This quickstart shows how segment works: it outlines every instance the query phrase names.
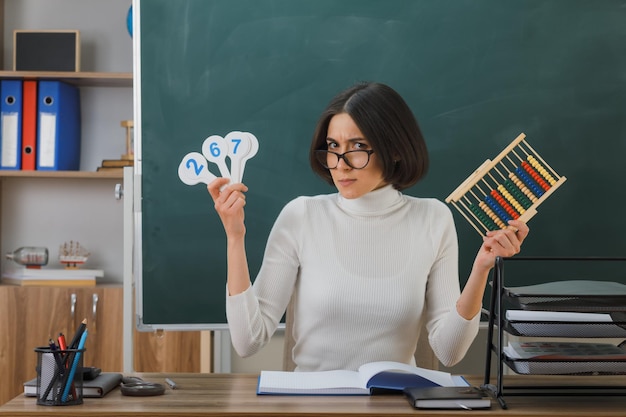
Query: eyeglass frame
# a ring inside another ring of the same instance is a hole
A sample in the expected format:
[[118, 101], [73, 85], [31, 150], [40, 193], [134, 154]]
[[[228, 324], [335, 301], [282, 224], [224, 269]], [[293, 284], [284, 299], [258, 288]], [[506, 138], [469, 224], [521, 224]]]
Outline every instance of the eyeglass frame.
[[[363, 169], [367, 167], [370, 161], [372, 154], [376, 152], [373, 150], [366, 150], [360, 149], [354, 150], [350, 150], [340, 154], [326, 149], [319, 149], [315, 151], [316, 155], [322, 155], [323, 152], [326, 156], [329, 154], [333, 154], [337, 156], [337, 164], [332, 168], [329, 167], [327, 163], [325, 164], [318, 158], [318, 162], [327, 169], [336, 169], [339, 163], [339, 160], [343, 159], [343, 160], [350, 168], [355, 169]], [[367, 162], [362, 167], [358, 168], [353, 166], [345, 156], [347, 154], [356, 152], [365, 152], [367, 155]]]

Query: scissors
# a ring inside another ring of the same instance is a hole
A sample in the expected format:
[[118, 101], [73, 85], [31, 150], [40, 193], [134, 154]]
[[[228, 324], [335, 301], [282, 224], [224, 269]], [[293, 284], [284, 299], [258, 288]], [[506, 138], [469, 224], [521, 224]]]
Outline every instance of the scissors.
[[128, 396], [155, 396], [164, 394], [165, 390], [165, 386], [161, 383], [149, 382], [145, 381], [138, 377], [123, 377], [120, 386], [122, 394]]

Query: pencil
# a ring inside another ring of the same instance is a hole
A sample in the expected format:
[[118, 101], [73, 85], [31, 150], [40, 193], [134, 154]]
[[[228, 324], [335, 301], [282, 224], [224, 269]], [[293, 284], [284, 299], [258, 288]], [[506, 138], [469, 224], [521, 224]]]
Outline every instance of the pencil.
[[86, 327], [87, 321], [86, 317], [81, 323], [77, 329], [75, 334], [74, 335], [71, 342], [68, 346], [69, 349], [75, 349], [77, 348], [82, 335]]

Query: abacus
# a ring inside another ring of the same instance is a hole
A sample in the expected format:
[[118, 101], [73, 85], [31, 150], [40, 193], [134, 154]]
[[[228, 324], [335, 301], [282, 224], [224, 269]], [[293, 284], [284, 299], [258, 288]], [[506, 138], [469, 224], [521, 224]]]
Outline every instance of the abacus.
[[448, 203], [452, 204], [480, 235], [484, 235], [487, 231], [506, 228], [509, 220], [518, 219], [527, 222], [537, 213], [537, 207], [565, 182], [566, 178], [557, 174], [525, 140], [526, 135], [522, 133], [514, 140], [493, 160], [487, 160], [444, 200]]

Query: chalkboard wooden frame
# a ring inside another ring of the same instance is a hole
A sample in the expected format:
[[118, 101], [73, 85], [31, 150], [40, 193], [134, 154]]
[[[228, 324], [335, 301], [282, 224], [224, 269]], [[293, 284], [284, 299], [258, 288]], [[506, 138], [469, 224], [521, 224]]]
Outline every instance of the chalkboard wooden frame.
[[[136, 251], [137, 326], [141, 329], [226, 329], [224, 308], [225, 288], [225, 236], [204, 186], [187, 187], [177, 178], [176, 169], [185, 153], [199, 150], [205, 137], [237, 130], [253, 132], [261, 142], [258, 155], [247, 163], [244, 181], [250, 188], [247, 200], [247, 245], [252, 277], [259, 269], [268, 232], [282, 206], [296, 196], [335, 192], [309, 171], [306, 151], [317, 117], [333, 94], [359, 80], [386, 82], [401, 93], [417, 115], [431, 154], [431, 170], [425, 179], [406, 193], [413, 195], [443, 199], [486, 159], [499, 152], [520, 133], [568, 180], [540, 209], [530, 223], [531, 233], [522, 252], [528, 256], [620, 256], [626, 252], [626, 218], [620, 214], [626, 197], [615, 188], [626, 175], [626, 120], [623, 116], [626, 100], [626, 11], [619, 1], [590, 2], [583, 0], [309, 0], [184, 0], [137, 2], [139, 29], [135, 31], [137, 72], [137, 170], [141, 177], [141, 202]], [[460, 278], [463, 285], [481, 240], [473, 229], [455, 212], [460, 248]], [[560, 278], [569, 279], [580, 271], [566, 271], [547, 265], [540, 271], [523, 271], [515, 284], [526, 285]], [[608, 269], [585, 274], [625, 280], [622, 270]]]

